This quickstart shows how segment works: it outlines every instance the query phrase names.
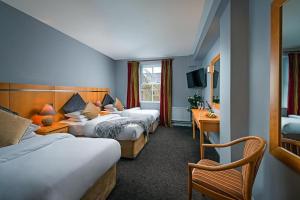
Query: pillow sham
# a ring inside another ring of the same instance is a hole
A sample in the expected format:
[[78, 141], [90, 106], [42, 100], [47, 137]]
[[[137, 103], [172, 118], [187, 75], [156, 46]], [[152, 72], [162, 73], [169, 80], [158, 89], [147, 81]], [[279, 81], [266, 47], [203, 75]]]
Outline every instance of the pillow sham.
[[36, 136], [35, 130], [36, 131], [41, 127], [39, 126], [34, 124], [30, 124], [28, 128], [26, 130], [24, 134], [21, 139], [21, 140], [25, 140], [33, 137]]
[[288, 115], [289, 118], [293, 118], [300, 119], [300, 115]]
[[114, 104], [114, 99], [108, 94], [106, 94], [102, 102], [102, 106], [105, 106], [109, 104]]
[[86, 118], [68, 118], [67, 121], [74, 122], [84, 122], [88, 121], [88, 118], [84, 117]]
[[99, 107], [96, 107], [93, 103], [89, 102], [86, 106], [82, 113], [83, 113], [83, 115], [87, 117], [87, 118], [91, 120], [92, 119], [96, 118], [99, 115], [100, 111]]
[[31, 120], [26, 119], [10, 113], [2, 110], [0, 108], [0, 147], [3, 147], [19, 143], [20, 140], [31, 123]]
[[82, 111], [78, 111], [74, 112], [65, 114], [66, 117], [71, 118], [78, 118], [76, 119], [86, 118], [84, 117], [86, 116], [82, 115]]
[[80, 94], [77, 93], [75, 94], [66, 102], [62, 108], [62, 110], [66, 113], [71, 113], [77, 111], [83, 110], [85, 108], [86, 104], [80, 95]]
[[120, 100], [117, 98], [116, 98], [115, 102], [115, 106], [118, 110], [119, 111], [123, 111], [124, 109], [124, 107]]
[[105, 106], [104, 107], [105, 112], [106, 111], [113, 112], [118, 111], [117, 108], [115, 108], [113, 104], [109, 104]]

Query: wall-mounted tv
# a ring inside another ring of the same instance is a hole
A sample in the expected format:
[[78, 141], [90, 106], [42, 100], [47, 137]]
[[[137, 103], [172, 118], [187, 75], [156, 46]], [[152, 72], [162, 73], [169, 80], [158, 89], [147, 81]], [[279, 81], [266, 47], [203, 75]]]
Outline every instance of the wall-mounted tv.
[[207, 85], [207, 79], [206, 70], [203, 68], [189, 72], [186, 74], [187, 78], [188, 89], [189, 88], [193, 88], [198, 87], [205, 88]]

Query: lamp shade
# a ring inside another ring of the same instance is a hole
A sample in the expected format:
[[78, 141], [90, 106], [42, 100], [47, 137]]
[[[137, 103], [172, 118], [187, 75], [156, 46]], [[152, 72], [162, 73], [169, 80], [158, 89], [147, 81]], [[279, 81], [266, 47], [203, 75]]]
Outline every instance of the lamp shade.
[[40, 115], [55, 115], [56, 113], [52, 105], [48, 104], [45, 104], [40, 113]]

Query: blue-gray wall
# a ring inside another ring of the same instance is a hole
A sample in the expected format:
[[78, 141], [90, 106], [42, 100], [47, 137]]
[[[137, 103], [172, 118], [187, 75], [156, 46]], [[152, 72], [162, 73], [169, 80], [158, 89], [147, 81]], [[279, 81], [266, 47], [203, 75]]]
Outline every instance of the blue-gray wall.
[[[198, 63], [193, 60], [192, 56], [183, 56], [181, 57], [174, 57], [173, 62], [173, 76], [172, 78], [173, 82], [172, 87], [173, 91], [172, 101], [173, 99], [173, 107], [186, 107], [189, 105], [187, 99], [188, 96], [191, 96], [197, 93], [203, 94], [202, 93], [201, 89], [190, 89], [187, 87], [186, 72], [194, 70], [200, 67], [189, 67], [192, 66], [199, 66], [199, 61]], [[116, 96], [122, 100], [126, 105], [127, 87], [127, 60], [120, 60], [116, 62], [116, 85], [119, 87], [116, 87]], [[147, 108], [157, 108], [157, 105], [141, 105]]]
[[[250, 77], [249, 82], [250, 93], [249, 104], [249, 130], [252, 135], [258, 135], [263, 137], [269, 142], [269, 107], [270, 77], [270, 24], [271, 0], [250, 0], [250, 69], [249, 73]], [[299, 182], [300, 184], [300, 175], [269, 154], [268, 150], [267, 150], [253, 190], [255, 200], [289, 200], [300, 199]]]
[[[207, 53], [204, 58], [201, 65], [207, 67], [209, 66], [212, 59], [213, 58], [218, 54], [220, 53], [220, 38], [218, 38], [214, 43], [211, 48]], [[202, 93], [205, 99], [209, 101], [210, 101], [210, 76], [207, 72], [207, 87], [203, 89], [203, 91]]]
[[15, 9], [0, 1], [0, 66], [1, 70], [0, 77], [0, 82], [9, 82], [53, 85], [74, 86], [83, 86], [106, 87], [111, 88], [113, 93], [115, 92], [114, 69], [115, 61], [110, 58], [87, 46], [58, 31], [27, 15]]

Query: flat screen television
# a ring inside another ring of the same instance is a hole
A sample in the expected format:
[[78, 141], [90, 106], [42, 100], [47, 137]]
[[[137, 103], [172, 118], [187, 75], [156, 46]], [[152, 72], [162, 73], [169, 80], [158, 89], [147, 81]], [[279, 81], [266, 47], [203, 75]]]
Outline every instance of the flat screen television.
[[207, 78], [204, 67], [200, 69], [189, 72], [186, 74], [187, 78], [188, 88], [202, 87], [203, 88], [207, 86]]

